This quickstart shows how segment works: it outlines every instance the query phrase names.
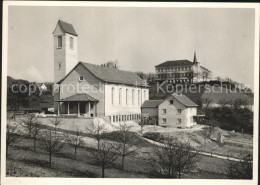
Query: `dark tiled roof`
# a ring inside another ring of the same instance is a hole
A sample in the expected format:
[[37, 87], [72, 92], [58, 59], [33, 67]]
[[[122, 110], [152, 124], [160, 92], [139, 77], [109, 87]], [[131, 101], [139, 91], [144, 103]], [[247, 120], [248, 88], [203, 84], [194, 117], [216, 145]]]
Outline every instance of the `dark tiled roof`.
[[67, 33], [71, 34], [75, 36], [79, 36], [78, 35], [75, 30], [73, 26], [73, 25], [63, 21], [59, 20], [58, 23], [61, 27], [64, 32]]
[[88, 63], [81, 62], [84, 66], [98, 78], [106, 82], [123, 84], [132, 85], [138, 84], [138, 86], [142, 86], [144, 82], [144, 80], [139, 77], [139, 76], [132, 72], [124, 71], [113, 68], [106, 67], [92, 64]]
[[144, 101], [144, 102], [141, 107], [144, 108], [156, 108], [165, 100], [148, 100]]
[[97, 102], [98, 100], [94, 98], [87, 94], [76, 94], [71, 96], [70, 96], [66, 98], [59, 100], [61, 102], [65, 102], [80, 101], [86, 101], [93, 102]]
[[154, 67], [162, 67], [177, 66], [189, 66], [193, 65], [193, 62], [190, 61], [185, 59], [186, 60], [179, 60], [167, 61], [156, 66]]
[[182, 95], [172, 94], [172, 96], [176, 99], [181, 103], [187, 107], [196, 107], [199, 106], [187, 97], [188, 96]]

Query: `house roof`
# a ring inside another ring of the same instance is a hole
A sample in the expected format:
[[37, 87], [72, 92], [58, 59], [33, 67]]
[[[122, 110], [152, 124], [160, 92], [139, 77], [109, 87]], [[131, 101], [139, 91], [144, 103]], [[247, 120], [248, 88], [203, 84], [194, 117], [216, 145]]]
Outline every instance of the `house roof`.
[[67, 97], [63, 99], [59, 100], [59, 102], [67, 102], [80, 101], [95, 102], [99, 101], [98, 100], [87, 94], [83, 94], [83, 93], [81, 94], [77, 94]]
[[[72, 70], [73, 71], [79, 64], [79, 66], [83, 66], [86, 71], [86, 72], [90, 72], [96, 77], [101, 80], [105, 82], [123, 84], [135, 86], [144, 86], [145, 80], [141, 79], [139, 76], [132, 72], [125, 71], [107, 67], [83, 62], [79, 62]], [[62, 82], [71, 72], [64, 77], [64, 78], [58, 82], [58, 84]]]
[[78, 35], [75, 30], [72, 24], [59, 20], [58, 23], [63, 31], [66, 33], [68, 33], [75, 36], [79, 36]]
[[186, 59], [184, 60], [179, 60], [167, 61], [160, 64], [154, 67], [162, 67], [177, 66], [190, 66], [194, 64], [194, 63]]
[[145, 100], [141, 107], [144, 108], [156, 108], [165, 100]]
[[197, 107], [198, 105], [191, 100], [186, 96], [181, 94], [182, 95], [175, 94], [170, 95], [172, 96], [176, 99], [181, 103], [187, 107]]

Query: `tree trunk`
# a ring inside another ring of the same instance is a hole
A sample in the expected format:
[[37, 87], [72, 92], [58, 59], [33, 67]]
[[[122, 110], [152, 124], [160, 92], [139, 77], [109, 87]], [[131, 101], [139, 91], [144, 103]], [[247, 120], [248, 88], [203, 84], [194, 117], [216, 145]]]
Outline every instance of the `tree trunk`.
[[6, 143], [6, 159], [8, 155], [8, 145]]
[[122, 170], [124, 171], [124, 160], [125, 156], [123, 154], [122, 158], [121, 165]]
[[77, 146], [75, 144], [74, 148], [75, 154], [75, 159], [77, 155]]
[[49, 152], [49, 166], [51, 167], [52, 156], [52, 152]]
[[36, 139], [34, 139], [34, 153], [36, 150]]
[[181, 172], [179, 170], [179, 180], [181, 177]]
[[105, 165], [102, 165], [102, 178], [106, 177], [105, 176]]

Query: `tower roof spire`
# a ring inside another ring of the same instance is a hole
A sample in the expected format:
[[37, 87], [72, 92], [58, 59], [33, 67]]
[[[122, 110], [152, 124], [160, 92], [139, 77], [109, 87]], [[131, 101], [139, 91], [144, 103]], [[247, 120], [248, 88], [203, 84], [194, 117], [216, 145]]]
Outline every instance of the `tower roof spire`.
[[197, 63], [196, 52], [195, 50], [194, 55], [193, 63]]

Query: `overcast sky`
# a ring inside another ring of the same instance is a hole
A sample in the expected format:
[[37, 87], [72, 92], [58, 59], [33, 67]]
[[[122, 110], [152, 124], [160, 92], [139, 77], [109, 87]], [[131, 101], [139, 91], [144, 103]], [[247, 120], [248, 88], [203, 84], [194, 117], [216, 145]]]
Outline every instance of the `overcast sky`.
[[205, 9], [191, 8], [137, 8], [87, 7], [18, 7], [9, 7], [8, 34], [8, 74], [15, 78], [20, 78], [32, 81], [44, 82], [45, 81], [53, 81], [53, 37], [52, 33], [59, 18], [72, 24], [78, 34], [78, 60], [99, 65], [107, 61], [117, 60], [121, 69], [131, 71], [155, 72], [154, 66], [168, 60], [175, 60], [184, 59], [193, 60], [194, 51], [196, 51], [198, 61], [217, 75], [224, 77], [228, 77], [239, 82], [253, 86], [254, 52], [254, 9], [217, 9], [209, 8]]

